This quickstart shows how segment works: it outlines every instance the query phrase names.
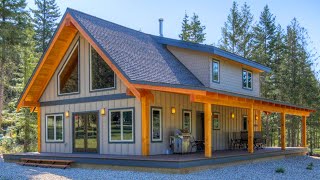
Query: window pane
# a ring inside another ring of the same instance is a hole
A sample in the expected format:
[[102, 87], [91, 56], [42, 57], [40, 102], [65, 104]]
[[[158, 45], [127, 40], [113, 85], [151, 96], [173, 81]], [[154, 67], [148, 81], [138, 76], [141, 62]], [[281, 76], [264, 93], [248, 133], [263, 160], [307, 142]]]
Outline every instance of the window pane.
[[62, 116], [56, 116], [56, 140], [63, 140], [63, 120]]
[[98, 132], [97, 121], [98, 121], [96, 113], [90, 113], [89, 115], [88, 113], [87, 130], [87, 148], [92, 149], [96, 149], [98, 145], [97, 138], [97, 130]]
[[245, 71], [243, 71], [243, 87], [247, 87], [247, 72]]
[[161, 119], [160, 110], [154, 109], [152, 111], [152, 139], [155, 140], [161, 140]]
[[92, 90], [108, 88], [114, 87], [115, 84], [114, 79], [114, 73], [112, 70], [107, 64], [93, 48], [91, 48], [91, 76]]
[[54, 140], [54, 116], [47, 116], [47, 140]]
[[212, 120], [213, 124], [211, 125], [213, 125], [213, 129], [217, 129], [215, 130], [220, 129], [219, 114], [215, 113], [212, 117], [213, 117]]
[[62, 71], [59, 76], [59, 80], [60, 94], [69, 93], [78, 92], [79, 85], [79, 81], [78, 62], [78, 46], [77, 46], [70, 57], [67, 63]]
[[252, 73], [250, 72], [248, 72], [248, 88], [252, 88]]
[[111, 129], [110, 127], [111, 136], [111, 140], [121, 140], [121, 125], [120, 116], [120, 112], [111, 112], [110, 123]]
[[133, 140], [133, 122], [132, 111], [124, 111], [123, 114], [123, 140]]
[[213, 61], [212, 70], [213, 70], [212, 79], [214, 81], [219, 81], [219, 63], [215, 61]]
[[182, 126], [183, 130], [189, 131], [187, 132], [191, 132], [191, 112], [184, 112], [183, 117], [183, 128]]
[[243, 117], [243, 130], [245, 130], [246, 132], [247, 128], [247, 117]]

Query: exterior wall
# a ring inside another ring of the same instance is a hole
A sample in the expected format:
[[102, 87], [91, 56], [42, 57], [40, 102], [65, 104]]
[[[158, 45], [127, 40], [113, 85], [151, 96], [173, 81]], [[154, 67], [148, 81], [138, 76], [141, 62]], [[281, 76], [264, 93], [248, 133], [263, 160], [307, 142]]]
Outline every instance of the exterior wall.
[[[99, 147], [98, 152], [101, 154], [112, 154], [135, 155], [141, 155], [141, 102], [133, 98], [126, 99], [110, 100], [85, 103], [80, 103], [60, 105], [41, 105], [41, 148], [42, 152], [67, 153], [72, 153], [73, 149], [72, 119], [72, 115], [74, 112], [97, 111], [104, 107], [107, 113], [104, 115], [99, 114]], [[71, 45], [54, 75], [50, 81], [39, 102], [43, 104], [50, 102], [61, 101], [69, 99], [95, 97], [93, 96], [111, 95], [117, 95], [126, 93], [126, 87], [119, 78], [116, 78], [116, 89], [94, 92], [90, 92], [89, 87], [89, 44], [82, 36], [77, 36]], [[118, 108], [128, 108], [134, 107], [134, 127], [135, 143], [108, 143], [108, 110]], [[57, 75], [67, 58], [72, 48], [79, 39], [80, 43], [80, 94], [58, 96], [57, 87], [58, 87], [57, 80]], [[63, 113], [67, 111], [69, 111], [69, 117], [64, 119], [64, 143], [46, 143], [46, 135], [45, 118], [46, 114]]]
[[247, 69], [242, 64], [236, 63], [232, 61], [223, 60], [219, 60], [220, 62], [220, 83], [212, 82], [212, 78], [211, 74], [212, 68], [212, 56], [209, 54], [175, 47], [171, 46], [168, 46], [168, 49], [188, 68], [205, 86], [220, 90], [223, 90], [231, 92], [259, 97], [260, 95], [260, 86], [259, 73], [253, 71], [253, 89], [249, 90], [242, 88], [242, 69]]

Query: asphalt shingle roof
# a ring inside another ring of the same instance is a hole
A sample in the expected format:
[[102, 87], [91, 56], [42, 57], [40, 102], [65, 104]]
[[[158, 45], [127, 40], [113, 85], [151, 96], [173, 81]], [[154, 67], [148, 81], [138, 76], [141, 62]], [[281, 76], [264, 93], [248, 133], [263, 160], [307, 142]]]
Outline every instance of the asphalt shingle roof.
[[83, 28], [118, 68], [131, 82], [152, 82], [192, 86], [203, 86], [203, 84], [162, 44], [157, 42], [154, 36], [147, 34], [109, 22], [101, 19], [69, 8], [67, 11]]

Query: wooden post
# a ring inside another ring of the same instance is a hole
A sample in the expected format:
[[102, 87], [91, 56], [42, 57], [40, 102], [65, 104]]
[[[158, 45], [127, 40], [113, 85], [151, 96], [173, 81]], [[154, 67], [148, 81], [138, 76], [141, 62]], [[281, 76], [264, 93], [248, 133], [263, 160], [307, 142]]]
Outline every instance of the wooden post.
[[210, 103], [205, 103], [204, 106], [204, 115], [205, 117], [204, 121], [205, 133], [205, 157], [209, 157], [208, 158], [212, 157], [212, 108]]
[[301, 137], [301, 139], [302, 143], [301, 141], [302, 147], [307, 147], [307, 141], [306, 134], [307, 130], [306, 123], [306, 116], [302, 116], [302, 129], [301, 134], [302, 132]]
[[38, 151], [40, 154], [41, 150], [41, 108], [39, 107], [37, 107], [37, 123], [38, 127], [37, 128], [38, 132], [37, 136], [38, 134], [37, 144], [38, 142]]
[[261, 133], [262, 129], [262, 124], [261, 115], [261, 111], [259, 110], [256, 111], [257, 115], [256, 113], [257, 117], [257, 131], [260, 131]]
[[285, 114], [283, 111], [281, 114], [281, 149], [284, 150], [285, 150], [286, 146], [286, 129], [285, 131], [286, 119]]
[[254, 151], [254, 144], [253, 146], [254, 140], [254, 122], [253, 117], [254, 119], [253, 115], [254, 116], [253, 106], [252, 104], [251, 108], [248, 109], [248, 151], [249, 153], [253, 153]]
[[141, 97], [141, 106], [142, 120], [141, 124], [142, 142], [142, 154], [143, 156], [147, 156], [150, 155], [150, 107], [150, 102], [148, 98], [148, 96], [145, 96]]

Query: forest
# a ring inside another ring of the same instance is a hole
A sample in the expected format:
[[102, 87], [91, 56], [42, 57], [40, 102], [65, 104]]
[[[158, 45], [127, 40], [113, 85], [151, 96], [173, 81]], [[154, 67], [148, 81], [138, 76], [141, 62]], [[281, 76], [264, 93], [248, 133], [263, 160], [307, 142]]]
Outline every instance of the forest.
[[[181, 32], [177, 32], [177, 38], [186, 41], [201, 43], [209, 42], [220, 48], [260, 63], [271, 68], [273, 72], [261, 74], [261, 96], [269, 99], [288, 102], [294, 104], [313, 108], [318, 110], [307, 119], [308, 132], [308, 143], [311, 151], [320, 146], [320, 128], [319, 115], [320, 103], [318, 73], [314, 66], [318, 59], [318, 55], [312, 46], [307, 30], [301, 26], [297, 19], [293, 17], [286, 27], [280, 26], [272, 12], [267, 5], [262, 9], [259, 17], [254, 17], [251, 12], [250, 6], [246, 3], [240, 5], [234, 1], [224, 24], [221, 28], [221, 39], [217, 42], [211, 42], [206, 37], [206, 26], [202, 24], [198, 15], [194, 12], [189, 16], [186, 11], [181, 23]], [[36, 114], [27, 109], [16, 112], [16, 105], [21, 93], [43, 53], [46, 49], [55, 30], [61, 14], [55, 0], [35, 0], [36, 9], [29, 9], [25, 0], [2, 0], [0, 4], [0, 110], [0, 135], [1, 141], [0, 152], [18, 152], [37, 151], [37, 127]], [[263, 133], [267, 141], [267, 146], [280, 146], [280, 119], [279, 114], [264, 112], [262, 117], [263, 127]], [[301, 117], [287, 115], [286, 121], [287, 133], [287, 146], [299, 146], [301, 141]]]

